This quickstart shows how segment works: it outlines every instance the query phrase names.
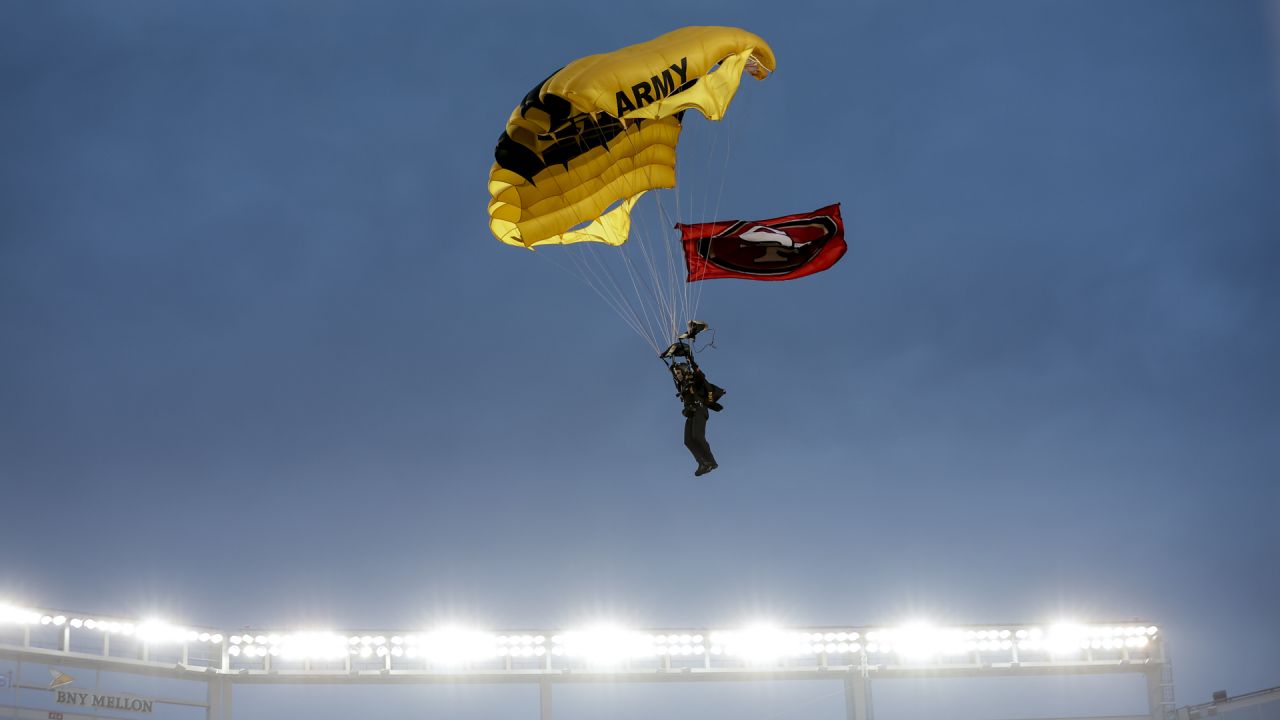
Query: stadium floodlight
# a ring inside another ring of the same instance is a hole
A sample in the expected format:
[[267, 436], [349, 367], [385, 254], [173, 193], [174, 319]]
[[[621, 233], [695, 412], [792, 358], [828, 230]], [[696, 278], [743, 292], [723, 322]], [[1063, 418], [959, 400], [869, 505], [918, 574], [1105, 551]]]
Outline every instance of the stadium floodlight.
[[330, 631], [308, 631], [270, 637], [276, 638], [276, 644], [273, 649], [278, 649], [280, 656], [288, 660], [340, 660], [348, 656], [348, 645], [346, 637]]
[[1044, 641], [1044, 648], [1054, 655], [1063, 655], [1075, 653], [1089, 646], [1089, 628], [1076, 623], [1059, 623], [1050, 628]]
[[940, 655], [964, 654], [965, 650], [964, 631], [940, 629], [922, 621], [883, 631], [882, 635], [899, 655], [905, 659], [917, 661], [925, 661]]
[[[146, 620], [135, 627], [134, 631], [138, 638], [149, 644], [178, 644], [188, 640], [188, 630], [170, 624], [161, 620]], [[108, 624], [108, 631], [114, 633], [120, 632], [121, 626], [115, 622]]]
[[[445, 665], [460, 665], [471, 662], [499, 657], [496, 636], [490, 633], [470, 629], [454, 627], [446, 627], [421, 634], [415, 639], [420, 654], [433, 663]], [[379, 637], [374, 639], [380, 651], [385, 651], [385, 638]]]
[[742, 630], [713, 632], [711, 638], [712, 652], [718, 654], [717, 647], [726, 655], [739, 657], [749, 663], [765, 663], [776, 662], [786, 657], [810, 655], [814, 653], [809, 633], [783, 630], [771, 625], [755, 625]]
[[26, 625], [39, 623], [41, 616], [39, 612], [25, 608], [9, 605], [0, 605], [0, 623], [11, 624]]
[[[640, 632], [628, 630], [612, 625], [600, 625], [588, 629], [564, 632], [551, 639], [563, 650], [559, 653], [569, 657], [580, 658], [592, 664], [611, 665], [635, 658], [653, 657], [660, 654], [654, 636]], [[671, 637], [666, 638], [670, 643]]]

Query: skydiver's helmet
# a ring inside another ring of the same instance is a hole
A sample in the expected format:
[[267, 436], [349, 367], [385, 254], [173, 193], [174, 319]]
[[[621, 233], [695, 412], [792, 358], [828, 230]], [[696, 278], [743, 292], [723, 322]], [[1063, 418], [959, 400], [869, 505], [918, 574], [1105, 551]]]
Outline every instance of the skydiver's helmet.
[[682, 387], [693, 378], [693, 369], [688, 363], [673, 363], [671, 370], [673, 377], [678, 385]]

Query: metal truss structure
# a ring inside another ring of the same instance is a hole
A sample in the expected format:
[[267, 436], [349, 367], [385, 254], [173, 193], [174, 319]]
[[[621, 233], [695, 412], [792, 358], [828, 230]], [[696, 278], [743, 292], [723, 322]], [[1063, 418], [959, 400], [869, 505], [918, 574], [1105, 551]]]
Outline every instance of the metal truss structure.
[[[759, 627], [731, 630], [705, 628], [476, 631], [448, 628], [430, 630], [295, 631], [243, 629], [236, 632], [0, 605], [0, 660], [17, 662], [17, 679], [11, 678], [12, 705], [0, 688], [0, 717], [78, 719], [104, 708], [127, 714], [176, 704], [201, 709], [208, 720], [230, 720], [234, 687], [247, 684], [363, 684], [522, 683], [540, 686], [540, 719], [553, 720], [553, 687], [569, 683], [748, 682], [787, 680], [843, 681], [847, 720], [872, 720], [872, 684], [875, 679], [1013, 677], [1129, 673], [1146, 677], [1148, 715], [1108, 717], [1112, 720], [1169, 720], [1175, 716], [1170, 667], [1159, 628], [1146, 622], [1041, 625], [1017, 624], [950, 627]], [[79, 669], [198, 681], [208, 685], [202, 701], [131, 697], [97, 691], [72, 693], [69, 669]], [[26, 706], [18, 698], [46, 692], [52, 696]]]

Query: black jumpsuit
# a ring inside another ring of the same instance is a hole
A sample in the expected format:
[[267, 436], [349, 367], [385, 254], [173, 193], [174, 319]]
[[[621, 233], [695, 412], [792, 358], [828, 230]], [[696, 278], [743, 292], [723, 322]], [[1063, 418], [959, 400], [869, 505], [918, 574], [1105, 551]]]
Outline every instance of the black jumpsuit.
[[708, 382], [701, 370], [695, 367], [683, 366], [686, 370], [677, 374], [677, 380], [680, 397], [684, 405], [683, 414], [686, 418], [684, 433], [684, 443], [698, 463], [700, 472], [718, 467], [717, 463], [705, 436], [705, 430], [708, 417], [708, 405], [719, 410], [718, 397], [723, 394], [723, 390]]

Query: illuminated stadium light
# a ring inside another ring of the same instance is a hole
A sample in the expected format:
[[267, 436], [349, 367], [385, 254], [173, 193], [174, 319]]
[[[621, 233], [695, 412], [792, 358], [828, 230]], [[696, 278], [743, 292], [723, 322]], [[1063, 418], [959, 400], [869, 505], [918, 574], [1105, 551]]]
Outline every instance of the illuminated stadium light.
[[886, 654], [892, 652], [893, 648], [889, 640], [889, 633], [886, 631], [870, 631], [865, 634], [866, 643], [865, 649], [868, 654]]
[[[653, 657], [663, 653], [656, 641], [656, 636], [611, 626], [600, 626], [590, 629], [566, 632], [552, 637], [552, 643], [562, 649], [559, 654], [574, 658], [580, 658], [592, 663], [605, 664], [615, 664], [629, 659]], [[671, 638], [664, 638], [668, 643]]]
[[899, 655], [905, 659], [923, 661], [941, 655], [959, 655], [967, 652], [964, 631], [956, 629], [949, 630], [936, 628], [925, 623], [917, 623], [890, 629], [877, 634], [882, 646], [886, 643]]
[[1045, 637], [1043, 647], [1053, 655], [1064, 655], [1077, 652], [1088, 647], [1090, 629], [1082, 625], [1071, 623], [1061, 623], [1051, 627]]
[[[178, 644], [189, 640], [190, 631], [159, 620], [148, 620], [137, 626], [134, 630], [138, 638], [150, 644]], [[113, 622], [109, 627], [110, 632], [120, 632], [120, 627]]]
[[0, 605], [0, 623], [24, 625], [37, 624], [40, 622], [41, 614], [35, 610], [7, 605]]
[[[450, 674], [489, 673], [596, 672], [610, 675], [678, 669], [683, 673], [754, 672], [803, 672], [860, 666], [875, 674], [929, 672], [1005, 666], [1023, 668], [1064, 666], [1098, 668], [1164, 662], [1160, 627], [1139, 622], [1030, 624], [947, 627], [921, 623], [882, 627], [833, 627], [787, 628], [765, 625], [725, 630], [641, 630], [610, 626], [564, 631], [489, 631], [448, 627], [425, 631], [319, 631], [243, 630], [225, 635], [210, 628], [181, 627], [158, 619], [141, 622], [73, 614], [0, 602], [0, 650], [14, 646], [94, 654], [92, 635], [98, 634], [105, 657], [131, 651], [110, 641], [112, 635], [132, 636], [150, 646], [182, 646], [182, 664], [209, 671], [243, 673], [312, 672], [312, 667], [254, 662], [273, 657], [292, 662], [348, 663], [341, 671], [331, 665], [315, 671], [368, 673], [370, 659], [394, 673], [418, 673], [450, 668]], [[186, 651], [197, 645], [211, 646], [211, 650]], [[29, 629], [14, 634], [9, 628]], [[172, 658], [172, 653], [149, 656]]]
[[1158, 627], [1141, 625], [1086, 625], [1074, 623], [1062, 623], [1051, 626], [1047, 631], [1036, 628], [1019, 630], [1015, 635], [1018, 639], [1017, 646], [1020, 650], [1043, 650], [1055, 655], [1070, 655], [1085, 650], [1112, 650], [1144, 648], [1158, 632]]
[[[847, 717], [868, 717], [872, 680], [932, 677], [1014, 677], [1029, 674], [1145, 674], [1150, 718], [1167, 717], [1170, 703], [1164, 691], [1169, 666], [1160, 627], [1136, 622], [937, 626], [922, 622], [886, 627], [780, 627], [765, 625], [726, 630], [640, 630], [611, 626], [565, 631], [489, 631], [448, 627], [425, 631], [346, 631], [241, 630], [225, 635], [210, 628], [179, 627], [156, 619], [138, 623], [0, 603], [0, 659], [32, 657], [45, 664], [60, 663], [112, 672], [156, 674], [210, 683], [209, 717], [228, 717], [231, 689], [237, 683], [348, 682], [365, 684], [495, 682], [541, 683], [541, 708], [549, 708], [550, 687], [558, 682], [824, 680], [843, 679]], [[137, 642], [114, 643], [114, 635], [135, 635]], [[177, 646], [149, 653], [147, 645]]]
[[738, 631], [719, 631], [711, 633], [712, 652], [741, 658], [751, 663], [762, 663], [775, 662], [784, 658], [802, 656], [814, 654], [809, 633], [783, 630], [772, 626], [758, 626]]
[[644, 634], [640, 645], [649, 649], [638, 653], [637, 657], [655, 656], [660, 657], [687, 657], [705, 655], [708, 651], [703, 635], [694, 633]]
[[349, 652], [347, 638], [336, 633], [324, 631], [313, 631], [270, 636], [268, 640], [275, 639], [271, 649], [277, 651], [278, 655], [287, 660], [340, 660], [346, 658]]
[[[412, 637], [411, 644], [417, 648], [419, 655], [434, 663], [445, 665], [459, 665], [481, 660], [489, 659], [500, 656], [496, 636], [490, 633], [461, 628], [447, 627]], [[385, 638], [380, 637], [373, 639], [382, 653], [386, 653]]]

